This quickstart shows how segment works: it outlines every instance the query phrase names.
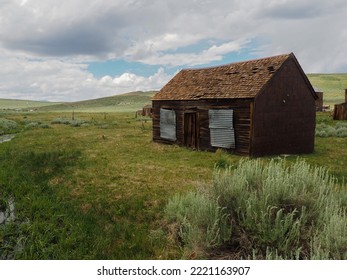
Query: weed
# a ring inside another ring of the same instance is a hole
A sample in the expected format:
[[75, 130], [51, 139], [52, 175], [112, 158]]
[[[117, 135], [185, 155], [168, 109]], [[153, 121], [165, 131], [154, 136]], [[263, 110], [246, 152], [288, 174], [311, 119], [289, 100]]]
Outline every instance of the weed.
[[[338, 187], [336, 179], [329, 174], [326, 169], [317, 167], [313, 168], [304, 161], [298, 160], [290, 166], [283, 160], [272, 160], [267, 165], [259, 160], [241, 160], [238, 166], [234, 171], [230, 168], [224, 170], [216, 169], [212, 186], [202, 191], [191, 192], [181, 197], [175, 197], [168, 202], [166, 216], [168, 221], [178, 223], [181, 236], [189, 248], [194, 247], [210, 248], [207, 237], [207, 231], [197, 231], [203, 221], [218, 225], [213, 231], [218, 232], [225, 232], [224, 225], [232, 221], [233, 231], [223, 236], [216, 245], [234, 244], [235, 248], [241, 250], [238, 254], [244, 258], [281, 259], [315, 259], [319, 258], [336, 259], [343, 259], [347, 257], [347, 238], [343, 235], [347, 230], [345, 207], [347, 203], [346, 190]], [[243, 246], [239, 243], [242, 238], [250, 241], [247, 246]], [[195, 238], [184, 238], [190, 235], [194, 233]], [[223, 209], [214, 213], [211, 209]], [[205, 207], [212, 208], [205, 212]], [[224, 219], [222, 224], [216, 223]]]

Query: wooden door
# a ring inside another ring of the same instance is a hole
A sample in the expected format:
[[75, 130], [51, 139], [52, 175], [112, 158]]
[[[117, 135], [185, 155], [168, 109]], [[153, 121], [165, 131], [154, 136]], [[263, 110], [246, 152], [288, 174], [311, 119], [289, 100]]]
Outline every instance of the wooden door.
[[188, 112], [184, 114], [184, 145], [190, 148], [197, 149], [199, 148], [199, 129], [198, 124], [199, 126], [198, 117], [198, 113], [196, 112]]

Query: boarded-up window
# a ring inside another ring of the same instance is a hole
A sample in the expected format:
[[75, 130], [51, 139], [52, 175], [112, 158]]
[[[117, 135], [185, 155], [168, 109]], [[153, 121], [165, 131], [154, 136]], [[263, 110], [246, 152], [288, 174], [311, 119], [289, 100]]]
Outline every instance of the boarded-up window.
[[175, 141], [176, 139], [176, 115], [174, 110], [162, 109], [160, 109], [160, 137], [164, 139]]
[[235, 136], [233, 126], [233, 109], [209, 109], [209, 126], [210, 130], [211, 146], [215, 147], [226, 148], [230, 149], [231, 148], [235, 148]]

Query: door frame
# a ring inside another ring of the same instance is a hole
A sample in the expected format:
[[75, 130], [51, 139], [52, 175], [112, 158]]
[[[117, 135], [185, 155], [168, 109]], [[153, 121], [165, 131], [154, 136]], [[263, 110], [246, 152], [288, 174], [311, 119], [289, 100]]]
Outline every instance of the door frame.
[[183, 120], [184, 126], [184, 145], [187, 147], [198, 150], [200, 145], [200, 129], [199, 112], [196, 110], [186, 110], [188, 111], [184, 111], [184, 122]]

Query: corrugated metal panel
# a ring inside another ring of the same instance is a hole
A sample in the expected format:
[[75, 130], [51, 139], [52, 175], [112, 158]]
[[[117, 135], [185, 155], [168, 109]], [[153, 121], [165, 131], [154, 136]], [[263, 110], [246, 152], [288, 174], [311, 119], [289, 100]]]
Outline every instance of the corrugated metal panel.
[[233, 128], [233, 110], [231, 109], [210, 109], [209, 112], [209, 127], [212, 128]]
[[160, 137], [166, 139], [174, 141], [176, 140], [176, 114], [174, 110], [160, 109]]
[[214, 111], [212, 108], [209, 112], [209, 124], [210, 132], [211, 146], [215, 147], [226, 148], [235, 148], [235, 135], [233, 127], [233, 109], [215, 109]]
[[216, 129], [212, 128], [210, 129], [211, 133], [211, 144], [213, 147], [228, 148], [235, 148], [235, 139], [234, 130], [229, 128], [230, 129], [226, 129], [218, 128]]

